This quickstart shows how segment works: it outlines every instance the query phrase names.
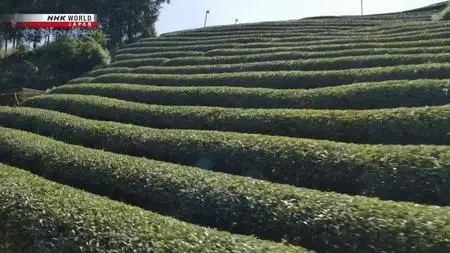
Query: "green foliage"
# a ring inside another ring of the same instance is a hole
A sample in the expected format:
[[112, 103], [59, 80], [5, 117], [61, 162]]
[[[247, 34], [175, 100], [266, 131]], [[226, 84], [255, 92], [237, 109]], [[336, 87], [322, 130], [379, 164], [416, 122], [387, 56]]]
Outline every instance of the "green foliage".
[[401, 32], [393, 34], [384, 34], [384, 33], [373, 38], [373, 34], [365, 34], [357, 33], [343, 37], [343, 34], [336, 33], [324, 34], [310, 34], [300, 35], [296, 34], [292, 37], [276, 38], [277, 33], [271, 33], [266, 37], [259, 37], [255, 35], [237, 37], [233, 35], [229, 37], [212, 39], [206, 39], [210, 37], [193, 38], [189, 37], [179, 37], [173, 38], [169, 37], [145, 38], [137, 42], [129, 44], [122, 48], [165, 46], [184, 46], [201, 45], [227, 43], [239, 43], [243, 44], [254, 43], [267, 43], [271, 42], [276, 43], [297, 42], [293, 45], [305, 45], [328, 44], [364, 42], [370, 41], [374, 42], [399, 41], [403, 41], [410, 37], [419, 38], [435, 38], [433, 35], [437, 37], [441, 37], [447, 33], [447, 27], [440, 25], [429, 29], [425, 32], [416, 30]]
[[[381, 22], [378, 24], [370, 27], [357, 28], [351, 31], [356, 32], [360, 32], [373, 33], [378, 36], [378, 35], [388, 33], [396, 34], [397, 33], [412, 31], [420, 31], [422, 28], [422, 31], [426, 31], [433, 28], [439, 27], [443, 27], [443, 24], [434, 23], [427, 20], [423, 21], [415, 20], [417, 21], [394, 22]], [[371, 21], [370, 23], [374, 24]]]
[[185, 106], [171, 106], [151, 105], [95, 96], [59, 94], [34, 97], [24, 102], [24, 106], [53, 110], [88, 118], [113, 121], [160, 128], [197, 129], [255, 133], [321, 139], [350, 142], [363, 143], [421, 144], [433, 144], [450, 145], [450, 135], [447, 134], [450, 128], [450, 105], [431, 107], [404, 108], [369, 110], [321, 110], [269, 109], [249, 109]]
[[320, 39], [309, 41], [304, 41], [299, 38], [298, 40], [294, 41], [284, 41], [280, 42], [276, 41], [267, 42], [251, 43], [241, 44], [236, 48], [257, 48], [280, 47], [285, 47], [308, 46], [316, 46], [320, 43], [320, 46], [327, 45], [350, 44], [359, 44], [364, 46], [364, 43], [377, 43], [398, 42], [402, 42], [416, 40], [420, 41], [447, 38], [450, 36], [450, 31], [445, 30], [432, 33], [424, 33], [412, 36], [411, 35], [407, 36], [402, 35], [402, 36], [383, 37], [377, 38], [362, 37], [358, 38], [342, 38], [326, 40], [320, 40]]
[[[364, 36], [360, 34], [343, 38], [342, 36], [333, 35], [332, 37], [328, 36], [323, 36], [314, 34], [306, 36], [300, 36], [280, 38], [276, 38], [270, 41], [253, 42], [249, 41], [248, 43], [242, 43], [237, 47], [251, 47], [255, 48], [272, 47], [304, 46], [309, 45], [314, 46], [318, 44], [330, 44], [328, 45], [336, 44], [357, 43], [370, 42], [375, 43], [398, 42], [416, 40], [436, 39], [441, 38], [445, 38], [450, 34], [443, 26], [433, 29], [429, 29], [426, 33], [422, 32], [420, 33], [416, 31], [412, 35], [410, 31], [409, 33], [399, 35], [397, 34], [391, 35], [391, 34], [380, 36], [375, 37], [377, 38], [372, 38], [368, 35]], [[149, 42], [143, 42], [141, 43], [137, 43], [132, 47], [145, 46], [149, 46], [145, 44]]]
[[70, 84], [83, 83], [89, 82], [94, 78], [90, 77], [80, 77], [78, 78], [72, 79], [67, 82], [67, 84]]
[[[271, 31], [281, 31], [279, 30], [287, 31], [296, 30], [298, 34], [301, 29], [305, 30], [309, 29], [316, 32], [313, 33], [327, 32], [331, 29], [335, 29], [334, 33], [342, 32], [347, 34], [354, 32], [376, 32], [380, 30], [387, 32], [391, 31], [392, 29], [403, 30], [415, 26], [419, 26], [423, 28], [427, 28], [433, 24], [429, 22], [429, 16], [424, 21], [416, 20], [407, 20], [405, 13], [390, 15], [396, 20], [402, 19], [402, 22], [387, 22], [370, 19], [372, 17], [376, 18], [381, 16], [388, 17], [388, 15], [374, 15], [366, 17], [369, 20], [359, 19], [365, 17], [357, 17], [353, 16], [345, 17], [334, 17], [329, 19], [323, 18], [280, 21], [275, 21], [256, 23], [231, 25], [217, 26], [179, 31], [162, 34], [161, 36], [165, 38], [173, 38], [195, 34], [209, 34], [214, 32], [219, 34], [236, 31], [252, 31], [254, 30], [262, 32]], [[431, 13], [442, 10], [442, 5], [439, 8], [431, 9], [430, 8]], [[425, 12], [424, 18], [430, 12]], [[310, 29], [313, 28], [317, 29], [315, 30]]]
[[404, 107], [416, 107], [430, 105], [441, 105], [450, 104], [450, 79], [420, 79], [409, 81], [402, 80], [371, 83], [361, 83], [332, 87], [328, 87], [305, 90], [297, 89], [273, 89], [229, 87], [181, 87], [138, 85], [114, 83], [84, 83], [59, 86], [50, 92], [54, 94], [71, 94], [94, 95], [150, 104], [171, 105], [213, 106], [251, 108], [289, 108], [330, 109], [366, 109]]
[[[32, 172], [68, 184], [119, 199], [124, 198], [133, 204], [196, 223], [228, 230], [233, 232], [257, 235], [262, 238], [279, 241], [283, 239], [294, 244], [301, 244], [321, 252], [329, 251], [338, 252], [378, 252], [382, 251], [397, 252], [445, 252], [450, 249], [450, 245], [442, 243], [447, 237], [450, 226], [449, 208], [437, 208], [406, 203], [395, 203], [360, 197], [353, 197], [275, 184], [211, 172], [193, 168], [138, 158], [129, 157], [67, 144], [36, 135], [16, 130], [2, 128], [0, 132], [1, 160], [28, 169]], [[322, 229], [325, 224], [327, 228], [316, 234], [313, 232]], [[372, 222], [365, 222], [369, 216]], [[351, 217], [352, 222], [346, 221]], [[405, 237], [399, 238], [400, 233]]]
[[[401, 48], [382, 48], [360, 49], [354, 49], [334, 51], [316, 52], [300, 52], [296, 51], [278, 52], [246, 55], [216, 56], [188, 56], [170, 59], [170, 60], [161, 64], [163, 66], [203, 65], [226, 64], [233, 64], [245, 62], [249, 63], [253, 62], [276, 61], [283, 60], [318, 59], [325, 59], [335, 57], [364, 56], [369, 55], [373, 56], [388, 55], [392, 56], [405, 54], [409, 55], [416, 54], [435, 54], [444, 53], [450, 51], [450, 47], [446, 46], [441, 47], [423, 47]], [[135, 54], [134, 57], [140, 60], [147, 59], [151, 60], [153, 58], [142, 58], [147, 56], [145, 55]], [[119, 55], [115, 57], [117, 63], [122, 62], [121, 58], [125, 58], [126, 55]]]
[[[207, 50], [211, 44], [216, 44], [220, 43], [224, 45], [232, 43], [241, 43], [240, 46], [253, 47], [259, 45], [272, 46], [279, 45], [284, 47], [293, 46], [310, 46], [318, 44], [335, 44], [363, 42], [385, 42], [383, 43], [416, 39], [424, 39], [428, 38], [435, 39], [446, 37], [446, 31], [447, 27], [440, 25], [438, 27], [432, 28], [425, 33], [416, 29], [412, 31], [391, 35], [390, 34], [374, 37], [373, 34], [363, 36], [360, 34], [355, 35], [354, 38], [348, 37], [343, 40], [341, 35], [329, 35], [325, 37], [317, 34], [301, 36], [297, 35], [294, 37], [269, 39], [271, 37], [246, 37], [227, 38], [227, 37], [216, 39], [208, 37], [204, 40], [185, 40], [190, 38], [188, 37], [181, 37], [180, 39], [174, 40], [169, 37], [164, 37], [156, 39], [147, 39], [134, 43], [128, 45], [117, 52], [117, 54], [122, 54], [124, 50], [125, 52], [130, 49], [132, 53], [139, 53], [141, 49], [148, 47], [152, 48], [159, 47], [163, 47], [169, 50], [179, 50], [187, 46], [193, 48], [198, 48], [203, 50], [204, 46], [208, 46]], [[266, 40], [266, 44], [255, 44], [250, 42], [262, 42]], [[272, 40], [269, 44], [268, 40]]]
[[[142, 36], [155, 36], [155, 30], [151, 28], [157, 20], [162, 4], [171, 2], [167, 0], [122, 0], [113, 2], [102, 0], [97, 0], [83, 1], [73, 0], [57, 1], [39, 0], [31, 2], [27, 0], [16, 0], [12, 1], [8, 0], [0, 3], [0, 8], [3, 13], [86, 13], [87, 10], [98, 15], [98, 21], [102, 30], [108, 37], [107, 45], [110, 49], [122, 45], [126, 41], [133, 41]], [[46, 29], [27, 29], [24, 33], [16, 38], [25, 39], [30, 42], [46, 37], [49, 31]], [[94, 36], [99, 43], [104, 45], [105, 41], [105, 37], [99, 34], [93, 35], [88, 32], [89, 36]], [[60, 29], [56, 29], [49, 32], [53, 35], [66, 34], [66, 35], [71, 33]], [[77, 31], [73, 37], [75, 38], [81, 33], [86, 33], [86, 31]], [[33, 33], [36, 35], [26, 36], [27, 33]]]
[[189, 29], [180, 31], [172, 32], [161, 34], [161, 37], [170, 37], [199, 32], [224, 31], [236, 31], [253, 29], [254, 28], [260, 30], [269, 30], [274, 29], [278, 30], [301, 29], [306, 27], [319, 28], [326, 28], [322, 30], [326, 30], [332, 28], [341, 28], [344, 30], [350, 30], [351, 28], [355, 29], [355, 26], [365, 28], [370, 28], [375, 26], [379, 23], [375, 22], [359, 21], [353, 18], [349, 18], [341, 17], [340, 19], [330, 20], [325, 19], [315, 20], [300, 19], [302, 20], [277, 21], [273, 21], [254, 23], [246, 23], [229, 25], [217, 26], [211, 26], [193, 29]]
[[112, 48], [123, 45], [125, 41], [132, 42], [142, 36], [156, 36], [154, 24], [157, 20], [162, 4], [171, 2], [168, 0], [125, 0], [117, 1], [112, 3], [104, 0], [98, 0], [88, 4], [93, 12], [98, 14], [100, 24], [102, 25], [102, 29], [109, 35], [110, 39], [108, 48]]
[[236, 43], [241, 43], [264, 42], [268, 42], [272, 40], [271, 38], [250, 37], [232, 38], [217, 39], [209, 40], [172, 40], [165, 37], [159, 37], [155, 38], [145, 38], [137, 42], [128, 44], [122, 48], [129, 48], [147, 46], [177, 46], [190, 45], [188, 46], [197, 45], [219, 44], [221, 43], [225, 44]]
[[96, 83], [121, 83], [140, 84], [164, 86], [221, 86], [275, 88], [283, 89], [296, 88], [316, 88], [330, 86], [336, 86], [361, 82], [373, 82], [391, 80], [411, 80], [429, 78], [434, 78], [439, 79], [450, 78], [450, 63], [440, 63], [437, 64], [401, 65], [395, 66], [340, 70], [318, 71], [272, 71], [250, 72], [222, 73], [181, 75], [183, 74], [136, 74], [128, 73], [106, 74], [94, 78], [89, 82]]
[[235, 235], [182, 222], [102, 197], [43, 179], [23, 170], [0, 164], [0, 224], [1, 228], [0, 233], [0, 247], [6, 244], [8, 252], [58, 252], [202, 252], [209, 253], [216, 252], [307, 252], [301, 248], [259, 240], [251, 237]]
[[0, 78], [0, 87], [5, 88], [17, 88], [24, 87], [38, 89], [44, 89], [63, 84], [69, 80], [81, 75], [83, 73], [93, 69], [96, 65], [105, 64], [109, 61], [109, 53], [104, 49], [92, 38], [88, 37], [78, 40], [63, 37], [32, 52], [17, 54], [11, 56], [3, 60], [0, 64], [0, 68], [2, 71]]
[[162, 64], [168, 61], [170, 59], [168, 58], [145, 58], [143, 59], [137, 59], [118, 61], [114, 62], [108, 65], [108, 67], [131, 67], [150, 66], [157, 66]]
[[[75, 40], [68, 38], [62, 38], [52, 43], [37, 50], [36, 54], [45, 67], [43, 67], [52, 70], [59, 67], [61, 72], [71, 72], [72, 77], [76, 77], [92, 69], [99, 64], [106, 64], [109, 59], [109, 55], [94, 38], [89, 37], [85, 37], [80, 40]], [[70, 77], [64, 79], [72, 79]], [[43, 64], [49, 64], [46, 66]]]
[[[333, 44], [338, 42], [349, 43], [354, 43], [355, 41], [368, 42], [366, 41], [379, 42], [386, 42], [407, 41], [407, 37], [418, 39], [436, 38], [443, 37], [448, 31], [444, 25], [440, 25], [435, 27], [424, 24], [422, 28], [428, 28], [425, 30], [418, 30], [417, 28], [409, 30], [404, 28], [402, 29], [394, 29], [387, 31], [383, 29], [381, 34], [376, 34], [378, 32], [372, 29], [368, 32], [355, 32], [347, 36], [343, 37], [344, 34], [331, 34], [326, 36], [318, 35], [298, 36], [279, 38], [274, 38], [272, 42], [302, 42], [302, 38], [306, 36], [306, 41], [316, 41], [316, 44], [322, 43]], [[374, 33], [377, 35], [374, 38]]]
[[[388, 37], [393, 36], [412, 35], [416, 36], [421, 34], [417, 32], [419, 26], [423, 29], [427, 28], [427, 32], [431, 32], [435, 29], [440, 28], [445, 32], [443, 24], [439, 24], [427, 22], [415, 22], [413, 23], [399, 23], [395, 26], [390, 27], [382, 23], [375, 27], [368, 27], [358, 28], [358, 24], [352, 24], [353, 29], [338, 28], [334, 29], [319, 28], [317, 29], [293, 27], [286, 27], [260, 28], [254, 25], [248, 28], [226, 31], [219, 29], [215, 31], [205, 30], [194, 32], [186, 32], [162, 36], [161, 39], [168, 39], [172, 40], [177, 39], [185, 39], [189, 38], [197, 40], [210, 38], [211, 39], [217, 39], [255, 37], [260, 37], [267, 38], [271, 37], [276, 40], [290, 40], [291, 37], [296, 37], [305, 36], [307, 39], [312, 37], [333, 36], [340, 35], [342, 37], [359, 35], [361, 37], [373, 35], [377, 35], [377, 39], [381, 39], [386, 36]], [[319, 26], [325, 26], [329, 24], [326, 22], [320, 22]], [[150, 38], [144, 38], [143, 41], [148, 41], [153, 40]], [[309, 26], [312, 24], [301, 24]], [[422, 35], [427, 36], [423, 32]], [[408, 33], [413, 31], [413, 34]]]
[[447, 146], [404, 145], [363, 145], [304, 139], [262, 135], [209, 131], [165, 129], [155, 129], [112, 122], [89, 120], [58, 112], [28, 108], [10, 108], [2, 107], [0, 111], [0, 125], [29, 131], [73, 144], [137, 156], [141, 156], [188, 165], [196, 164], [200, 159], [207, 159], [212, 162], [214, 171], [240, 175], [249, 175], [253, 172], [259, 172], [265, 179], [275, 182], [336, 192], [375, 196], [385, 199], [414, 201], [416, 202], [449, 205], [450, 201], [448, 182], [450, 163], [450, 151]]
[[124, 48], [114, 51], [114, 54], [122, 54], [127, 53], [125, 54], [148, 53], [155, 53], [163, 51], [165, 52], [176, 51], [202, 51], [204, 52], [215, 49], [228, 48], [234, 48], [241, 44], [235, 43], [225, 43], [223, 44], [215, 44], [201, 45], [179, 46], [156, 47], [140, 47]]
[[160, 36], [166, 38], [183, 36], [196, 37], [201, 37], [206, 34], [211, 36], [218, 35], [233, 35], [242, 34], [251, 35], [258, 32], [265, 33], [274, 32], [279, 34], [281, 29], [287, 34], [294, 34], [292, 33], [301, 34], [315, 34], [336, 32], [340, 32], [352, 30], [352, 27], [347, 25], [335, 25], [324, 22], [313, 24], [307, 24], [304, 22], [297, 25], [273, 26], [268, 26], [243, 28], [238, 26], [231, 28], [227, 29], [223, 29], [219, 27], [195, 30], [185, 30], [178, 32], [170, 33], [166, 33]]
[[136, 54], [121, 54], [115, 55], [113, 59], [116, 61], [123, 60], [136, 60], [146, 58], [170, 58], [183, 57], [196, 56], [200, 56], [204, 55], [204, 52], [194, 51], [183, 51], [175, 52], [177, 51], [172, 51], [170, 52], [158, 52], [154, 53]]
[[86, 35], [87, 37], [91, 37], [93, 39], [104, 48], [107, 46], [108, 39], [107, 38], [107, 34], [102, 31], [103, 30], [96, 29], [94, 30], [90, 30]]
[[[23, 77], [47, 87], [54, 81], [76, 73], [68, 84], [52, 90], [52, 95], [32, 98], [22, 107], [0, 107], [0, 126], [0, 143], [0, 160], [55, 181], [87, 190], [89, 194], [37, 178], [21, 170], [0, 165], [0, 252], [151, 252], [185, 252], [303, 252], [303, 249], [215, 231], [161, 216], [168, 215], [184, 221], [268, 240], [295, 244], [322, 252], [352, 253], [405, 252], [450, 252], [450, 187], [450, 95], [449, 32], [447, 22], [429, 22], [430, 17], [445, 8], [444, 3], [406, 12], [359, 16], [334, 17], [210, 27], [171, 33], [155, 39], [155, 24], [160, 6], [167, 0], [73, 1], [5, 1], [0, 3], [1, 10], [13, 7], [35, 13], [52, 10], [56, 13], [82, 13], [86, 10], [98, 14], [104, 34], [98, 30], [41, 30], [34, 34], [28, 29], [1, 29], [0, 40], [38, 41], [44, 38], [84, 37], [79, 43], [106, 45], [111, 48], [130, 43], [113, 52], [114, 60], [110, 67], [92, 64], [104, 57], [80, 58], [78, 54], [96, 54], [98, 46], [88, 46], [84, 49], [69, 41], [64, 41], [67, 50], [49, 44], [37, 62], [32, 60], [36, 53], [19, 52], [8, 57], [11, 68], [19, 73], [11, 83], [23, 83]], [[97, 197], [90, 194], [98, 194], [155, 212], [159, 215]], [[10, 78], [11, 71], [0, 72], [0, 84]], [[61, 60], [43, 61], [57, 54]], [[93, 72], [78, 72], [77, 66]]]
[[[103, 68], [99, 68], [89, 72], [84, 73], [82, 77], [80, 78], [83, 78], [88, 77], [92, 79], [92, 78], [106, 74], [115, 73], [130, 73], [132, 69], [133, 68], [127, 67], [129, 66], [123, 67], [119, 67], [110, 66]], [[82, 80], [84, 79], [79, 79]]]
[[128, 73], [151, 74], [194, 74], [217, 73], [230, 73], [256, 71], [287, 71], [291, 70], [314, 71], [334, 70], [358, 68], [365, 68], [391, 66], [414, 64], [437, 63], [446, 63], [450, 62], [450, 53], [444, 53], [439, 55], [433, 54], [409, 55], [386, 55], [364, 56], [352, 56], [333, 58], [328, 58], [285, 61], [287, 60], [247, 63], [204, 65], [170, 66], [144, 66], [133, 68], [135, 65], [132, 64], [125, 66], [130, 68], [121, 68], [111, 67], [99, 69], [86, 74], [93, 77], [113, 73]]
[[[265, 53], [275, 52], [296, 51], [304, 51], [308, 52], [319, 51], [330, 51], [352, 49], [360, 49], [383, 48], [396, 48], [417, 47], [448, 46], [448, 39], [435, 39], [431, 40], [405, 41], [397, 42], [393, 42], [373, 43], [369, 42], [365, 43], [333, 44], [320, 45], [288, 46], [279, 47], [251, 48], [234, 48], [216, 49], [208, 51], [205, 55], [210, 56], [242, 55]], [[132, 49], [124, 49], [122, 53], [128, 53], [127, 50], [135, 52], [145, 53], [145, 47], [140, 52], [138, 48]]]

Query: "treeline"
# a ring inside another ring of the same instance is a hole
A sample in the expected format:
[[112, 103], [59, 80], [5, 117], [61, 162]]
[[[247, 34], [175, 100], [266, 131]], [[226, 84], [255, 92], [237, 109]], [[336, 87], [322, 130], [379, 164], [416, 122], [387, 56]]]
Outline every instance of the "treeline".
[[[0, 2], [0, 10], [4, 13], [88, 13], [97, 14], [99, 24], [101, 29], [108, 37], [108, 49], [114, 48], [120, 46], [126, 41], [133, 41], [142, 36], [151, 36], [157, 34], [153, 26], [157, 19], [161, 5], [171, 0], [120, 0], [116, 1], [96, 0], [85, 1], [73, 0], [58, 1], [42, 0], [29, 1], [25, 0], [6, 0]], [[20, 29], [3, 26], [0, 30], [0, 44], [2, 49], [13, 48], [26, 44], [31, 44], [36, 48], [40, 42], [48, 43], [53, 39], [63, 36], [77, 37], [85, 33], [87, 29]]]
[[0, 61], [0, 90], [16, 88], [22, 88], [22, 87], [42, 90], [63, 84], [69, 80], [79, 76], [88, 71], [92, 70], [95, 66], [108, 64], [110, 57], [109, 52], [100, 45], [94, 37], [87, 36], [80, 39], [75, 39], [64, 37], [31, 51], [18, 51]]
[[4, 13], [90, 13], [97, 14], [100, 29], [81, 28], [71, 29], [60, 28], [56, 29], [14, 28], [5, 24], [0, 25], [0, 94], [3, 89], [20, 88], [24, 87], [42, 90], [63, 84], [69, 80], [75, 78], [97, 66], [109, 63], [110, 59], [108, 51], [120, 46], [129, 41], [133, 41], [142, 36], [151, 36], [156, 34], [154, 27], [161, 4], [170, 2], [166, 0], [122, 0], [111, 2], [100, 0], [83, 1], [75, 0], [61, 1], [37, 0], [31, 2], [23, 0], [8, 0], [0, 2], [0, 10]]

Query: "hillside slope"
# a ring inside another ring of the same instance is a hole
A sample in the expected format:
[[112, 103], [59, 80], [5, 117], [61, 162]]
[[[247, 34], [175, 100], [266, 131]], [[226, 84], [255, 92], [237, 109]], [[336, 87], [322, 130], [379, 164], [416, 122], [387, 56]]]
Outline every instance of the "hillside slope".
[[0, 250], [39, 252], [49, 251], [124, 252], [327, 252], [421, 252], [450, 253], [450, 42], [449, 21], [432, 21], [431, 16], [447, 8], [443, 3], [403, 12], [363, 16], [319, 17], [296, 20], [211, 27], [167, 33], [157, 38], [144, 38], [115, 51], [110, 66], [92, 71], [45, 94], [27, 100], [21, 108], [0, 107], [0, 164], [0, 210]]

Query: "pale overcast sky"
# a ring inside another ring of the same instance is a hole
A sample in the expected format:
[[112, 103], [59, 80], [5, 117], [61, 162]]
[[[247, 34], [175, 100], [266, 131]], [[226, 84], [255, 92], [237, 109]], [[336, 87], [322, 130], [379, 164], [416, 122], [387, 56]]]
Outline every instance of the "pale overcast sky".
[[[233, 24], [236, 18], [241, 23], [295, 19], [299, 19], [305, 17], [325, 15], [356, 15], [360, 14], [360, 0], [171, 0], [171, 4], [163, 6], [159, 20], [156, 25], [157, 30], [159, 34], [174, 31], [186, 29], [202, 27], [204, 20], [206, 10], [210, 8], [211, 12], [208, 16], [208, 25], [222, 25]], [[365, 14], [370, 14], [401, 11], [420, 7], [444, 1], [442, 0], [364, 0], [364, 6]]]

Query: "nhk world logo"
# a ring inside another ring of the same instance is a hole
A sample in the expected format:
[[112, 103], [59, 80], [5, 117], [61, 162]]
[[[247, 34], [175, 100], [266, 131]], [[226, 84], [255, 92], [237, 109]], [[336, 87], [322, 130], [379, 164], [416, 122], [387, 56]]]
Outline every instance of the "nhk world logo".
[[37, 28], [64, 28], [77, 27], [94, 28], [98, 27], [97, 18], [97, 14], [5, 14], [0, 16], [2, 21], [10, 24], [14, 27]]

